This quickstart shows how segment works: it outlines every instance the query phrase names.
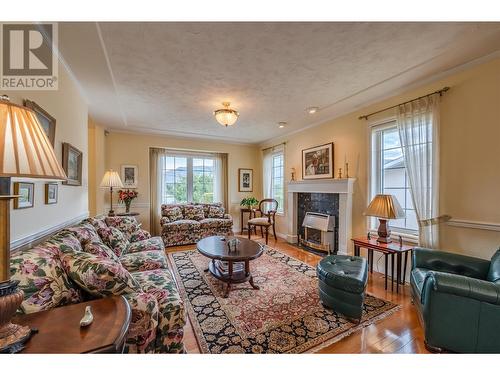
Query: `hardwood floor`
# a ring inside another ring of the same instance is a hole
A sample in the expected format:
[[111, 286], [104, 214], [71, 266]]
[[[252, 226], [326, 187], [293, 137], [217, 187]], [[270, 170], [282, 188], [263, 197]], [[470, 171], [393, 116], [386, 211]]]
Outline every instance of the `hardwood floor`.
[[[335, 343], [323, 349], [318, 353], [429, 353], [424, 346], [423, 332], [415, 308], [411, 303], [410, 289], [408, 285], [401, 288], [399, 295], [389, 290], [384, 290], [384, 275], [376, 272], [369, 275], [367, 292], [373, 295], [401, 305], [401, 309], [388, 317], [370, 325]], [[295, 247], [280, 239], [269, 238], [269, 245], [287, 254], [312, 266], [316, 266], [321, 257]], [[188, 353], [200, 353], [199, 347], [190, 322], [188, 322], [185, 329], [185, 346]], [[192, 249], [193, 245], [168, 248], [167, 252], [172, 252]], [[251, 238], [260, 242], [264, 241], [259, 235]]]

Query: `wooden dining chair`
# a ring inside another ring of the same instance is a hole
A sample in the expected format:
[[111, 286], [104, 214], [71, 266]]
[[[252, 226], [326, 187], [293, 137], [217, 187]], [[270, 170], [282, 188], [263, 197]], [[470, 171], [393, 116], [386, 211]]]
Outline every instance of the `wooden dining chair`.
[[[272, 227], [273, 233], [275, 239], [277, 238], [276, 234], [275, 225], [275, 216], [278, 209], [278, 201], [274, 199], [264, 199], [259, 202], [259, 208], [253, 210], [255, 218], [248, 220], [248, 237], [250, 240], [252, 229], [254, 229], [256, 234], [257, 227], [260, 227], [261, 232], [261, 236], [264, 237], [264, 230], [265, 232], [265, 240], [267, 245], [268, 243], [269, 228]], [[260, 216], [257, 216], [257, 213], [260, 213]]]

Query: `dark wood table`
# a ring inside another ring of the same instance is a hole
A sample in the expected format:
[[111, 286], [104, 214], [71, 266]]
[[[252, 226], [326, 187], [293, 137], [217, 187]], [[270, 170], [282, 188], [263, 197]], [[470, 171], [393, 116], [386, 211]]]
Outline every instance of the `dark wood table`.
[[[399, 293], [399, 284], [405, 284], [407, 264], [408, 260], [408, 253], [412, 252], [414, 247], [410, 245], [400, 245], [399, 242], [382, 243], [377, 241], [376, 237], [369, 239], [365, 237], [357, 238], [352, 239], [354, 246], [354, 255], [359, 257], [361, 248], [366, 248], [368, 251], [368, 261], [371, 273], [373, 273], [373, 252], [376, 251], [384, 254], [385, 262], [385, 288], [387, 291], [388, 267], [388, 258], [391, 257], [391, 290], [394, 290], [394, 268], [395, 262], [394, 257], [396, 257], [396, 263], [397, 267], [396, 276], [396, 292]], [[404, 254], [404, 268], [402, 278], [401, 275], [402, 267], [401, 263], [403, 254]]]
[[140, 213], [136, 212], [125, 212], [121, 213], [116, 213], [116, 216], [133, 216], [135, 217], [140, 215]]
[[240, 234], [243, 234], [244, 230], [248, 230], [247, 226], [242, 224], [244, 223], [244, 214], [248, 213], [249, 215], [249, 216], [248, 220], [252, 219], [255, 214], [255, 212], [253, 209], [245, 208], [240, 208], [240, 221], [241, 229]]
[[[261, 256], [264, 251], [264, 247], [260, 244], [254, 241], [243, 238], [238, 238], [230, 236], [212, 236], [200, 240], [197, 244], [198, 251], [203, 255], [211, 259], [208, 267], [204, 272], [209, 272], [217, 279], [227, 284], [227, 287], [223, 297], [228, 297], [232, 284], [245, 283], [247, 280], [254, 289], [260, 289], [254, 283], [250, 268], [249, 262]], [[237, 239], [239, 242], [236, 247], [229, 248], [228, 242], [233, 239]]]
[[[29, 314], [16, 316], [13, 321], [18, 324], [27, 325], [31, 328], [39, 330], [27, 342], [21, 353], [53, 353], [57, 354], [80, 353], [122, 353], [131, 318], [131, 311], [129, 303], [123, 296], [116, 296], [70, 305], [64, 306], [45, 311]], [[91, 306], [94, 318], [93, 323], [86, 327], [80, 327], [79, 323], [84, 314], [85, 306]]]

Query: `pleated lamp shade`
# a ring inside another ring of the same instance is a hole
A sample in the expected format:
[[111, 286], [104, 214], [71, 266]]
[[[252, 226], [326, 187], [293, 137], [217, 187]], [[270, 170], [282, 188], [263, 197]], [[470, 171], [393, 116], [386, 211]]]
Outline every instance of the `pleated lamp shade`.
[[117, 187], [118, 188], [123, 188], [123, 185], [118, 173], [116, 171], [110, 170], [105, 173], [100, 185], [102, 187], [113, 188]]
[[66, 174], [55, 156], [54, 150], [41, 125], [35, 113], [24, 107], [13, 104], [4, 98], [0, 98], [0, 177], [19, 177], [38, 178], [60, 180], [67, 180]]
[[398, 201], [394, 195], [390, 195], [378, 194], [373, 199], [367, 209], [364, 215], [371, 216], [386, 219], [396, 219], [405, 217], [405, 213]]

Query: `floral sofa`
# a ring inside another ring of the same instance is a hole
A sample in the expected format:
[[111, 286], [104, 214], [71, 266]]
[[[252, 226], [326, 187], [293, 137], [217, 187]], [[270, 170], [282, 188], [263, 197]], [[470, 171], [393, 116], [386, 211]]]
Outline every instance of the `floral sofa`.
[[184, 353], [183, 340], [183, 328], [186, 322], [184, 305], [179, 295], [175, 281], [168, 267], [163, 241], [160, 237], [150, 237], [149, 233], [141, 229], [133, 217], [97, 217], [87, 219], [75, 226], [64, 229], [39, 245], [28, 250], [14, 252], [11, 259], [11, 268], [12, 280], [19, 280], [19, 286], [25, 293], [20, 313], [32, 313], [82, 301], [114, 295], [123, 295], [131, 305], [132, 316], [125, 347], [126, 353]]
[[232, 235], [233, 220], [229, 214], [225, 213], [224, 207], [220, 203], [206, 204], [191, 204], [164, 204], [161, 208], [162, 217], [160, 221], [162, 228], [162, 236], [165, 246], [172, 246], [196, 243], [203, 238], [214, 235]]

